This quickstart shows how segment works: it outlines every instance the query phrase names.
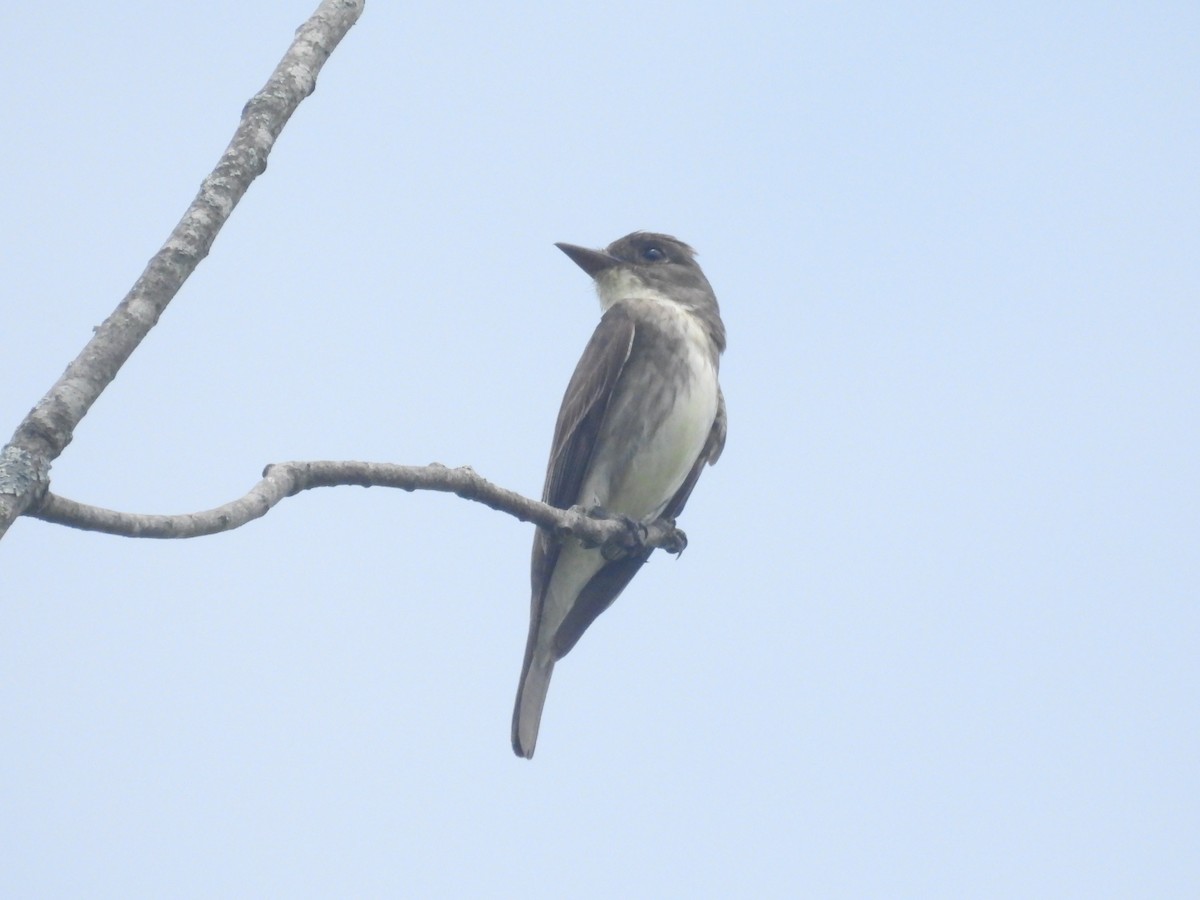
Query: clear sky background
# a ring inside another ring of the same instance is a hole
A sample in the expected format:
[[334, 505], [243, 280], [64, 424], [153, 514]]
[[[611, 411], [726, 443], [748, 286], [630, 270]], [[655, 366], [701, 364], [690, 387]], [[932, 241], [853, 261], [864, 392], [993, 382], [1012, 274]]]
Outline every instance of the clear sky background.
[[[538, 495], [561, 393], [599, 314], [589, 281], [552, 243], [604, 244], [636, 228], [669, 232], [693, 244], [721, 302], [730, 338], [721, 373], [731, 421], [725, 456], [702, 479], [681, 522], [692, 543], [679, 561], [659, 554], [557, 669], [534, 761], [513, 757], [507, 732], [527, 628], [530, 526], [450, 496], [347, 487], [303, 494], [238, 532], [185, 542], [132, 541], [20, 520], [0, 548], [0, 896], [431, 896], [1200, 897], [1200, 7], [1194, 3], [816, 4], [369, 3], [203, 263], [82, 425], [52, 474], [58, 493], [136, 512], [192, 512], [238, 497], [272, 460], [351, 459], [472, 466], [503, 486]], [[5, 439], [128, 289], [183, 212], [314, 1], [157, 3], [23, 5], [0, 63], [4, 187], [0, 425]]]

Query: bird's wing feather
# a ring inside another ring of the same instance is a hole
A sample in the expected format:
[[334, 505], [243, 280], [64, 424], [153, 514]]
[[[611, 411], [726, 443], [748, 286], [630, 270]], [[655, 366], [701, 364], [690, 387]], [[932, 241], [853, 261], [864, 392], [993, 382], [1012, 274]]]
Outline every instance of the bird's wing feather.
[[586, 347], [567, 388], [556, 424], [542, 501], [560, 508], [566, 508], [578, 502], [581, 489], [609, 401], [630, 354], [636, 330], [635, 321], [624, 306], [616, 305], [605, 313]]
[[[543, 494], [543, 502], [565, 509], [581, 501], [579, 496], [610, 399], [630, 354], [636, 330], [635, 322], [626, 309], [619, 305], [612, 307], [605, 313], [586, 347], [567, 388], [556, 424]], [[555, 566], [561, 545], [556, 537], [539, 528], [535, 537], [531, 570], [532, 602], [529, 653], [535, 640], [546, 589]]]

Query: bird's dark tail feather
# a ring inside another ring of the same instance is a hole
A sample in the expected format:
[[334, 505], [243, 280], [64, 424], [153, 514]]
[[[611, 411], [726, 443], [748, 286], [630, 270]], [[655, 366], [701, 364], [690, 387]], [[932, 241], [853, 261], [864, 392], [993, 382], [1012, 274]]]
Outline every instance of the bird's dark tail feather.
[[536, 744], [542, 713], [554, 666], [553, 658], [544, 661], [537, 659], [538, 654], [534, 653], [528, 658], [519, 686], [513, 715], [512, 738], [513, 749], [518, 756], [532, 758]]

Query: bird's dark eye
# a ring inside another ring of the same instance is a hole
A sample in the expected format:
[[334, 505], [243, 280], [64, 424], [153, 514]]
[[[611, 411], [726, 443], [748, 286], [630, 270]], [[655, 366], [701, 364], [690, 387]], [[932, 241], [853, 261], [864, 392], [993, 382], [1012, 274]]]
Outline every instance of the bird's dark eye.
[[655, 245], [650, 245], [645, 247], [641, 250], [641, 254], [642, 259], [648, 262], [656, 262], [665, 259], [666, 255], [662, 249]]

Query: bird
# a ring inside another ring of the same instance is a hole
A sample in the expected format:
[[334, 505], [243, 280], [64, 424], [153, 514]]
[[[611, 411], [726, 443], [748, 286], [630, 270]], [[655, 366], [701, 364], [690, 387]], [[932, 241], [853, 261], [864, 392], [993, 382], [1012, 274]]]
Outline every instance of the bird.
[[[727, 337], [715, 294], [688, 244], [666, 234], [636, 231], [598, 250], [565, 243], [555, 245], [593, 279], [603, 313], [567, 386], [555, 427], [541, 500], [561, 510], [576, 506], [622, 518], [634, 527], [662, 518], [673, 521], [681, 513], [703, 469], [719, 460], [726, 441], [727, 415], [717, 373]], [[553, 670], [597, 617], [615, 601], [653, 551], [637, 550], [622, 558], [606, 559], [601, 549], [538, 528], [532, 548], [530, 625], [512, 721], [512, 747], [519, 757], [532, 758]]]

